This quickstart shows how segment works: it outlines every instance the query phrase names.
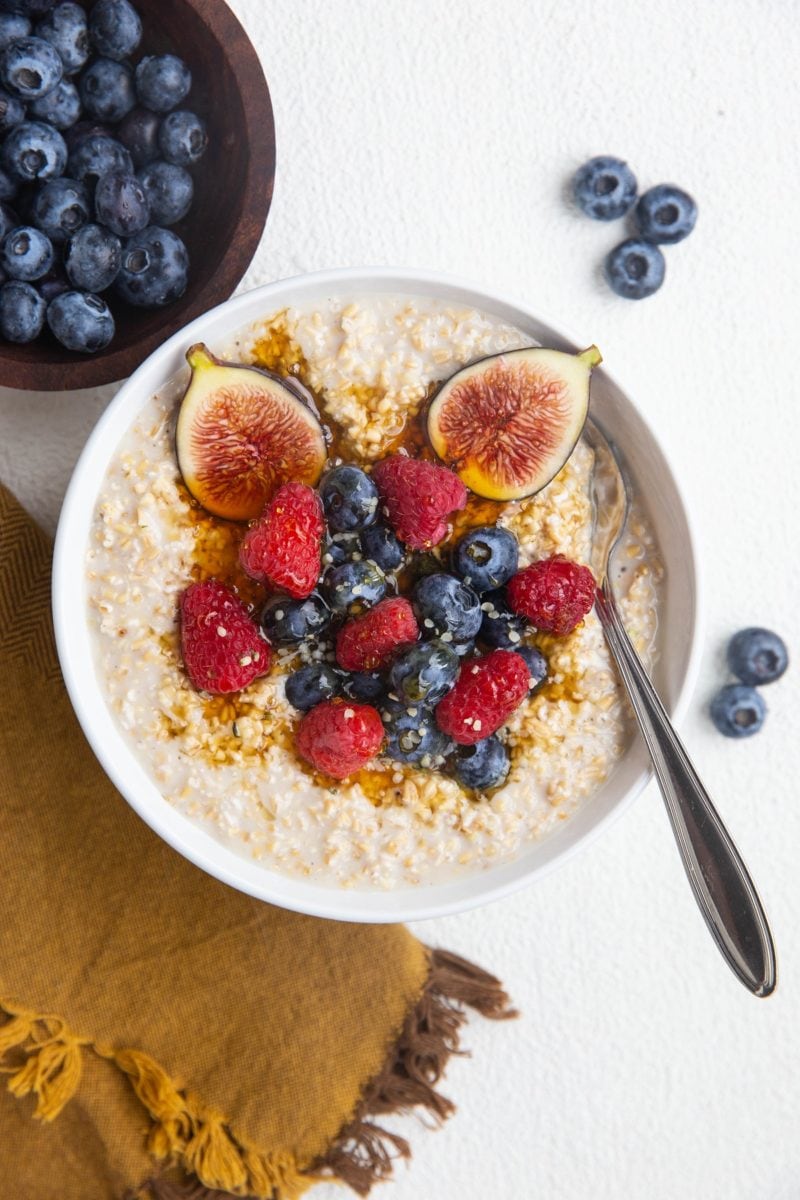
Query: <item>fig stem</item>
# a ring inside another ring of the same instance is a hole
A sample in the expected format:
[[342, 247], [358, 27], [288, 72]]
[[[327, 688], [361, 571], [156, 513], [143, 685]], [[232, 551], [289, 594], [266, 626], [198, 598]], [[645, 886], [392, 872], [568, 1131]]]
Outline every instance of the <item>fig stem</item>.
[[193, 345], [187, 350], [186, 355], [187, 361], [193, 370], [201, 369], [217, 365], [217, 361], [204, 343], [198, 343]]
[[587, 364], [590, 368], [600, 364], [603, 360], [602, 355], [597, 346], [593, 344], [589, 347], [577, 355], [579, 360]]

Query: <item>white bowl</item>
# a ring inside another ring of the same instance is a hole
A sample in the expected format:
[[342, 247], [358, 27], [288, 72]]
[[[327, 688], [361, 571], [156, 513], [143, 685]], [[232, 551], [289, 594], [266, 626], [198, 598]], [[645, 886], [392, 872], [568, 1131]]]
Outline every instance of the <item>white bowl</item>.
[[[417, 920], [465, 910], [509, 894], [548, 872], [587, 844], [623, 812], [649, 781], [649, 759], [638, 737], [605, 783], [565, 825], [506, 864], [473, 871], [450, 882], [388, 890], [346, 890], [284, 875], [246, 858], [206, 832], [164, 800], [116, 725], [94, 669], [83, 566], [96, 499], [116, 446], [147, 400], [184, 365], [184, 350], [199, 340], [218, 343], [252, 321], [288, 305], [321, 301], [327, 297], [383, 292], [435, 297], [484, 310], [514, 325], [542, 344], [574, 352], [592, 340], [591, 330], [579, 346], [521, 306], [480, 287], [426, 272], [372, 268], [323, 272], [280, 281], [233, 298], [200, 317], [153, 352], [122, 387], [92, 433], [72, 476], [58, 527], [53, 572], [53, 610], [58, 651], [68, 692], [85, 734], [108, 776], [140, 816], [170, 845], [211, 875], [253, 896], [293, 910], [334, 919], [369, 922]], [[591, 410], [624, 452], [638, 493], [644, 498], [667, 571], [659, 624], [660, 659], [654, 679], [669, 712], [679, 720], [693, 688], [699, 661], [699, 595], [697, 559], [689, 521], [677, 482], [653, 433], [625, 393], [603, 368], [593, 373]]]

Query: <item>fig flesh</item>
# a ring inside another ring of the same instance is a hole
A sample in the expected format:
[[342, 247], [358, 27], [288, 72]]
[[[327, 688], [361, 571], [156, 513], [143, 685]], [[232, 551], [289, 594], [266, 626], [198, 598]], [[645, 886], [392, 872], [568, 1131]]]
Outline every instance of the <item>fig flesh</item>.
[[296, 389], [278, 377], [251, 366], [220, 361], [202, 343], [190, 347], [186, 356], [193, 373], [180, 408], [176, 433], [176, 448], [179, 467], [188, 490], [206, 510], [220, 517], [240, 522], [257, 518], [280, 485], [293, 480], [315, 487], [323, 471], [328, 452], [322, 427], [312, 408], [304, 402]]
[[539, 347], [521, 349], [485, 358], [469, 365], [444, 382], [432, 400], [427, 417], [428, 438], [438, 457], [458, 474], [464, 484], [477, 495], [497, 501], [515, 500], [537, 493], [558, 473], [572, 452], [584, 426], [588, 408], [591, 369], [601, 361], [600, 352], [593, 346], [577, 355]]

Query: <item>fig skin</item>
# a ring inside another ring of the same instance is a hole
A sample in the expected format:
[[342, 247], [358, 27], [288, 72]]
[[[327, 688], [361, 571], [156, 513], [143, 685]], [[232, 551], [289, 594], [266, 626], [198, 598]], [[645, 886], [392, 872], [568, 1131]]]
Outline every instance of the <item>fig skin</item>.
[[261, 368], [218, 360], [201, 342], [188, 350], [186, 356], [193, 373], [181, 404], [176, 431], [176, 450], [179, 467], [188, 491], [209, 513], [233, 521], [255, 520], [280, 486], [293, 480], [314, 487], [320, 479], [327, 457], [325, 435], [317, 414], [294, 385]]
[[464, 484], [476, 495], [495, 501], [512, 501], [534, 495], [549, 483], [569, 458], [582, 432], [588, 411], [590, 370], [602, 360], [595, 345], [579, 354], [574, 355], [541, 347], [519, 349], [481, 359], [464, 368], [442, 384], [430, 403], [427, 415], [427, 438], [438, 457], [458, 474]]

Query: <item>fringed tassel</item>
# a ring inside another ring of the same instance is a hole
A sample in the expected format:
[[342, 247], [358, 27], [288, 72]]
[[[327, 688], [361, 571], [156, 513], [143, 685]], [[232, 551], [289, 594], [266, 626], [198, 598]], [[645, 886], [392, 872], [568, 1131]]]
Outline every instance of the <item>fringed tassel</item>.
[[410, 1149], [406, 1140], [374, 1124], [369, 1118], [380, 1115], [404, 1113], [415, 1108], [424, 1108], [439, 1122], [453, 1113], [454, 1104], [435, 1090], [450, 1055], [460, 1052], [458, 1036], [469, 1006], [490, 1019], [508, 1019], [517, 1015], [498, 979], [453, 953], [435, 949], [430, 955], [431, 967], [425, 990], [408, 1017], [393, 1052], [381, 1072], [366, 1089], [356, 1113], [323, 1158], [313, 1165], [314, 1175], [339, 1179], [364, 1197], [374, 1184], [391, 1176], [394, 1158], [410, 1156]]
[[0, 1072], [10, 1075], [7, 1087], [15, 1097], [23, 1097], [32, 1093], [37, 1097], [33, 1117], [48, 1122], [54, 1120], [78, 1088], [82, 1069], [82, 1048], [89, 1044], [89, 1039], [79, 1037], [68, 1031], [60, 1018], [45, 1014], [39, 1014], [4, 1003], [1, 1010], [10, 1018], [0, 1028]]

